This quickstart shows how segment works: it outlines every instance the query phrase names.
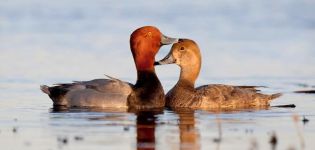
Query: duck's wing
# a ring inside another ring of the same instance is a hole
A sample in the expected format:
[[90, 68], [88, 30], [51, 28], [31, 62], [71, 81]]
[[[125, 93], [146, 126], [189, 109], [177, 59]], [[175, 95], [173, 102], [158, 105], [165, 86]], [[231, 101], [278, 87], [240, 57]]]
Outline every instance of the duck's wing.
[[69, 83], [55, 84], [55, 86], [49, 87], [45, 85], [41, 85], [41, 90], [45, 93], [49, 95], [49, 96], [53, 101], [55, 106], [56, 105], [77, 106], [81, 106], [86, 107], [84, 106], [103, 107], [126, 107], [127, 99], [128, 95], [131, 93], [133, 85], [127, 82], [122, 81], [117, 79], [112, 78], [110, 79], [96, 79], [89, 81], [74, 81], [73, 83]]
[[[78, 86], [83, 86], [88, 89], [93, 89], [100, 92], [113, 93], [129, 94], [132, 91], [130, 91], [133, 85], [130, 83], [126, 82], [113, 78], [109, 79], [96, 79], [89, 81], [73, 81], [75, 82], [70, 84], [71, 86], [72, 84], [71, 88], [73, 85]], [[69, 85], [69, 84], [64, 85], [66, 86]]]
[[196, 89], [197, 93], [197, 94], [202, 95], [203, 102], [205, 103], [204, 106], [210, 105], [210, 107], [244, 107], [263, 106], [269, 106], [270, 101], [282, 95], [280, 94], [275, 94], [269, 95], [258, 93], [256, 89], [253, 87], [243, 87], [224, 85], [217, 84], [213, 84], [211, 85], [207, 85], [201, 86]]
[[256, 88], [268, 88], [265, 86], [254, 86], [242, 85], [240, 86], [233, 86], [233, 87], [246, 89], [251, 90], [255, 92], [262, 91]]

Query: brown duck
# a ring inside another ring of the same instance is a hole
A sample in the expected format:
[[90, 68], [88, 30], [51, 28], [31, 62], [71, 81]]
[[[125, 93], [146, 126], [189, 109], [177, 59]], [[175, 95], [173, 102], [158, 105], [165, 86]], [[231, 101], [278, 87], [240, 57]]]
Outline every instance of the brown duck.
[[258, 93], [255, 88], [248, 87], [236, 86], [217, 84], [213, 84], [205, 85], [195, 88], [195, 82], [199, 74], [201, 66], [201, 56], [199, 48], [197, 44], [193, 40], [185, 39], [180, 39], [178, 43], [173, 44], [170, 53], [163, 59], [155, 63], [155, 65], [159, 65], [176, 63], [181, 68], [180, 73], [180, 77], [176, 85], [167, 93], [166, 98], [166, 107], [172, 107], [201, 108], [205, 109], [220, 108], [239, 108], [258, 107], [269, 106], [270, 101], [282, 95], [280, 94], [275, 94], [269, 95]]

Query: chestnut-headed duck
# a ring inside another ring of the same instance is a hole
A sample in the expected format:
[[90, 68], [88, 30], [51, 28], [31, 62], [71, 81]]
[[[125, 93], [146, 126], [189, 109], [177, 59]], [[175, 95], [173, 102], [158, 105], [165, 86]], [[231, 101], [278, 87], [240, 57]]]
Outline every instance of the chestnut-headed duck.
[[179, 81], [176, 84], [166, 95], [166, 106], [175, 108], [182, 107], [200, 109], [234, 108], [239, 108], [262, 107], [269, 106], [270, 101], [275, 98], [279, 97], [282, 94], [276, 94], [268, 95], [259, 93], [253, 88], [245, 86], [234, 86], [218, 84], [213, 84], [205, 85], [195, 88], [195, 82], [199, 74], [201, 67], [201, 56], [199, 48], [197, 44], [193, 40], [185, 39], [180, 39], [178, 43], [173, 44], [170, 53], [163, 59], [155, 63], [155, 65], [159, 65], [176, 63], [181, 68]]
[[57, 84], [51, 87], [44, 85], [40, 87], [43, 92], [47, 94], [52, 99], [54, 106], [79, 107], [122, 107], [140, 109], [160, 108], [165, 106], [164, 92], [161, 84], [155, 72], [154, 64], [156, 55], [162, 45], [167, 45], [178, 41], [178, 39], [165, 36], [156, 27], [150, 26], [145, 26], [135, 30], [131, 35], [130, 40], [130, 46], [137, 71], [137, 80], [135, 85], [110, 77], [107, 79], [96, 79], [89, 81], [82, 81], [64, 84]]

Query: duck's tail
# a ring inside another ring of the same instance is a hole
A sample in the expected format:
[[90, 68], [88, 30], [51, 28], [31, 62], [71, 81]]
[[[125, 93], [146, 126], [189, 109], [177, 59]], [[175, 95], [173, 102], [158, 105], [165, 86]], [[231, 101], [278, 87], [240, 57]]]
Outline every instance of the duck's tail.
[[50, 93], [49, 86], [45, 85], [40, 85], [40, 88], [42, 92], [47, 94], [50, 95]]
[[277, 98], [283, 95], [281, 94], [283, 93], [277, 93], [269, 95], [264, 94], [260, 95], [263, 96], [259, 98], [259, 101], [256, 101], [260, 104], [258, 105], [269, 106], [270, 106], [271, 101], [272, 101]]
[[283, 95], [281, 94], [283, 93], [278, 93], [270, 95], [270, 100], [276, 99], [277, 98]]

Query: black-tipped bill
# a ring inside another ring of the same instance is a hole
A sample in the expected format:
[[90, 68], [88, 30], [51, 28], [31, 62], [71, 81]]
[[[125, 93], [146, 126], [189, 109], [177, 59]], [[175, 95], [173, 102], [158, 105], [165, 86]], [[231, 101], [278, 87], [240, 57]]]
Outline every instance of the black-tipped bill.
[[176, 63], [176, 58], [175, 60], [173, 56], [170, 52], [166, 57], [159, 61], [157, 61], [153, 64], [156, 65], [160, 65], [171, 64]]

